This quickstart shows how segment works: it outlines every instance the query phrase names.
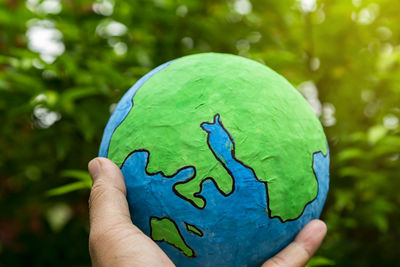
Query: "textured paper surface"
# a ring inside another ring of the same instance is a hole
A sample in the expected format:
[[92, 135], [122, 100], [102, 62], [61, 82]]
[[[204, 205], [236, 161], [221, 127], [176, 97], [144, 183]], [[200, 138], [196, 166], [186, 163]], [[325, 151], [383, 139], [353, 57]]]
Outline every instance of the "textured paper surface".
[[196, 176], [189, 182], [177, 185], [175, 189], [184, 197], [200, 208], [204, 207], [204, 200], [193, 195], [200, 191], [201, 181], [208, 177], [214, 178], [220, 190], [228, 195], [232, 190], [232, 179], [221, 164], [217, 161], [207, 145], [207, 133], [200, 128], [201, 123], [211, 121], [217, 113], [236, 142], [236, 157], [253, 168], [259, 180], [268, 182], [269, 209], [272, 217], [278, 217], [283, 221], [297, 218], [304, 209], [305, 205], [317, 196], [317, 182], [312, 169], [312, 156], [314, 152], [321, 151], [326, 154], [326, 141], [321, 125], [306, 101], [285, 79], [259, 63], [235, 56], [215, 54], [204, 54], [178, 59], [146, 82], [133, 98], [133, 107], [127, 117], [115, 131], [109, 147], [109, 158], [121, 166], [127, 155], [135, 150], [145, 149], [151, 153], [147, 170], [151, 173], [162, 172], [169, 177], [180, 169], [189, 166], [195, 166]]
[[329, 186], [329, 159], [326, 139], [319, 121], [303, 97], [283, 78], [265, 66], [241, 57], [223, 54], [200, 54], [182, 58], [161, 66], [142, 78], [120, 101], [106, 128], [100, 150], [100, 156], [107, 156], [120, 166], [125, 178], [133, 222], [145, 233], [154, 239], [178, 266], [257, 266], [288, 244], [302, 227], [311, 219], [318, 218], [323, 206]]

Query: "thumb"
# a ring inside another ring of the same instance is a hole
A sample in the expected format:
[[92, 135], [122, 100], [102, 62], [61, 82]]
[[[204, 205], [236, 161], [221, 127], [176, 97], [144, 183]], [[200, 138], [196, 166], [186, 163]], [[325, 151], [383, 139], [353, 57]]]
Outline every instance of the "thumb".
[[132, 223], [126, 198], [126, 189], [123, 176], [119, 168], [111, 161], [105, 158], [95, 158], [90, 162], [88, 167], [93, 181], [89, 202], [90, 223], [89, 248], [93, 266], [173, 266], [173, 264], [158, 246]]
[[95, 158], [90, 162], [88, 166], [93, 182], [89, 200], [90, 224], [91, 232], [103, 232], [115, 226], [131, 225], [130, 215], [128, 205], [126, 198], [126, 189], [123, 176], [119, 168], [111, 161], [105, 158]]

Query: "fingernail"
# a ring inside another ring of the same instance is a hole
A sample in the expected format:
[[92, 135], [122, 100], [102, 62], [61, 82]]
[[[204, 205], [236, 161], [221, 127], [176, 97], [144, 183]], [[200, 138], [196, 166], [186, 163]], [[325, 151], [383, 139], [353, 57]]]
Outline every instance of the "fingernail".
[[92, 160], [91, 160], [88, 165], [88, 168], [93, 181], [97, 177], [101, 170], [101, 165], [100, 161], [96, 158]]

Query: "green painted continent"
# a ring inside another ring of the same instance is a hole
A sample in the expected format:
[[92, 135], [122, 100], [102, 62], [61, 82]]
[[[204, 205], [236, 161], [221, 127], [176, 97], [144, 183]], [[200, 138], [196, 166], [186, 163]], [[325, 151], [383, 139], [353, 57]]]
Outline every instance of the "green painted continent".
[[312, 167], [313, 153], [321, 151], [326, 155], [327, 149], [326, 139], [321, 124], [304, 98], [282, 77], [262, 64], [240, 57], [231, 55], [209, 53], [184, 57], [174, 61], [170, 65], [153, 76], [139, 89], [133, 99], [133, 106], [126, 118], [116, 130], [111, 139], [108, 157], [121, 166], [127, 155], [135, 150], [144, 149], [150, 152], [147, 171], [151, 173], [162, 171], [165, 176], [173, 175], [181, 168], [192, 166], [196, 169], [196, 176], [185, 184], [176, 184], [175, 188], [179, 193], [198, 207], [204, 207], [204, 200], [194, 194], [201, 191], [201, 181], [208, 177], [214, 178], [219, 189], [228, 195], [233, 189], [233, 179], [211, 152], [207, 144], [207, 133], [200, 128], [201, 122], [211, 122], [215, 114], [220, 114], [221, 119], [234, 140], [236, 158], [253, 168], [258, 179], [267, 183], [268, 197], [268, 207], [271, 217], [278, 217], [284, 221], [296, 218], [301, 214], [307, 204], [317, 196], [318, 186]]
[[203, 232], [200, 229], [193, 225], [186, 223], [185, 222], [185, 226], [188, 232], [192, 233], [201, 237], [203, 236]]
[[150, 221], [151, 238], [156, 241], [164, 241], [172, 245], [181, 251], [185, 255], [188, 257], [195, 257], [195, 253], [185, 242], [179, 231], [178, 227], [176, 225], [171, 219], [167, 218], [161, 218], [152, 217]]

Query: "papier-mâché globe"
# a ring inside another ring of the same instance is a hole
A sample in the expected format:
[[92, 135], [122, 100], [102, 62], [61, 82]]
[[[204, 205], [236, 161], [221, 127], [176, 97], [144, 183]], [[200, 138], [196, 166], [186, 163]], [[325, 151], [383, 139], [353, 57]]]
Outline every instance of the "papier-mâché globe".
[[226, 54], [207, 53], [183, 57], [159, 66], [139, 80], [124, 96], [117, 105], [106, 127], [100, 149], [100, 156], [109, 158], [121, 168], [127, 187], [127, 196], [133, 223], [158, 244], [177, 266], [258, 266], [290, 243], [305, 224], [311, 220], [319, 217], [327, 195], [329, 184], [329, 152], [322, 126], [310, 106], [298, 91], [284, 78], [260, 63], [242, 57]]

